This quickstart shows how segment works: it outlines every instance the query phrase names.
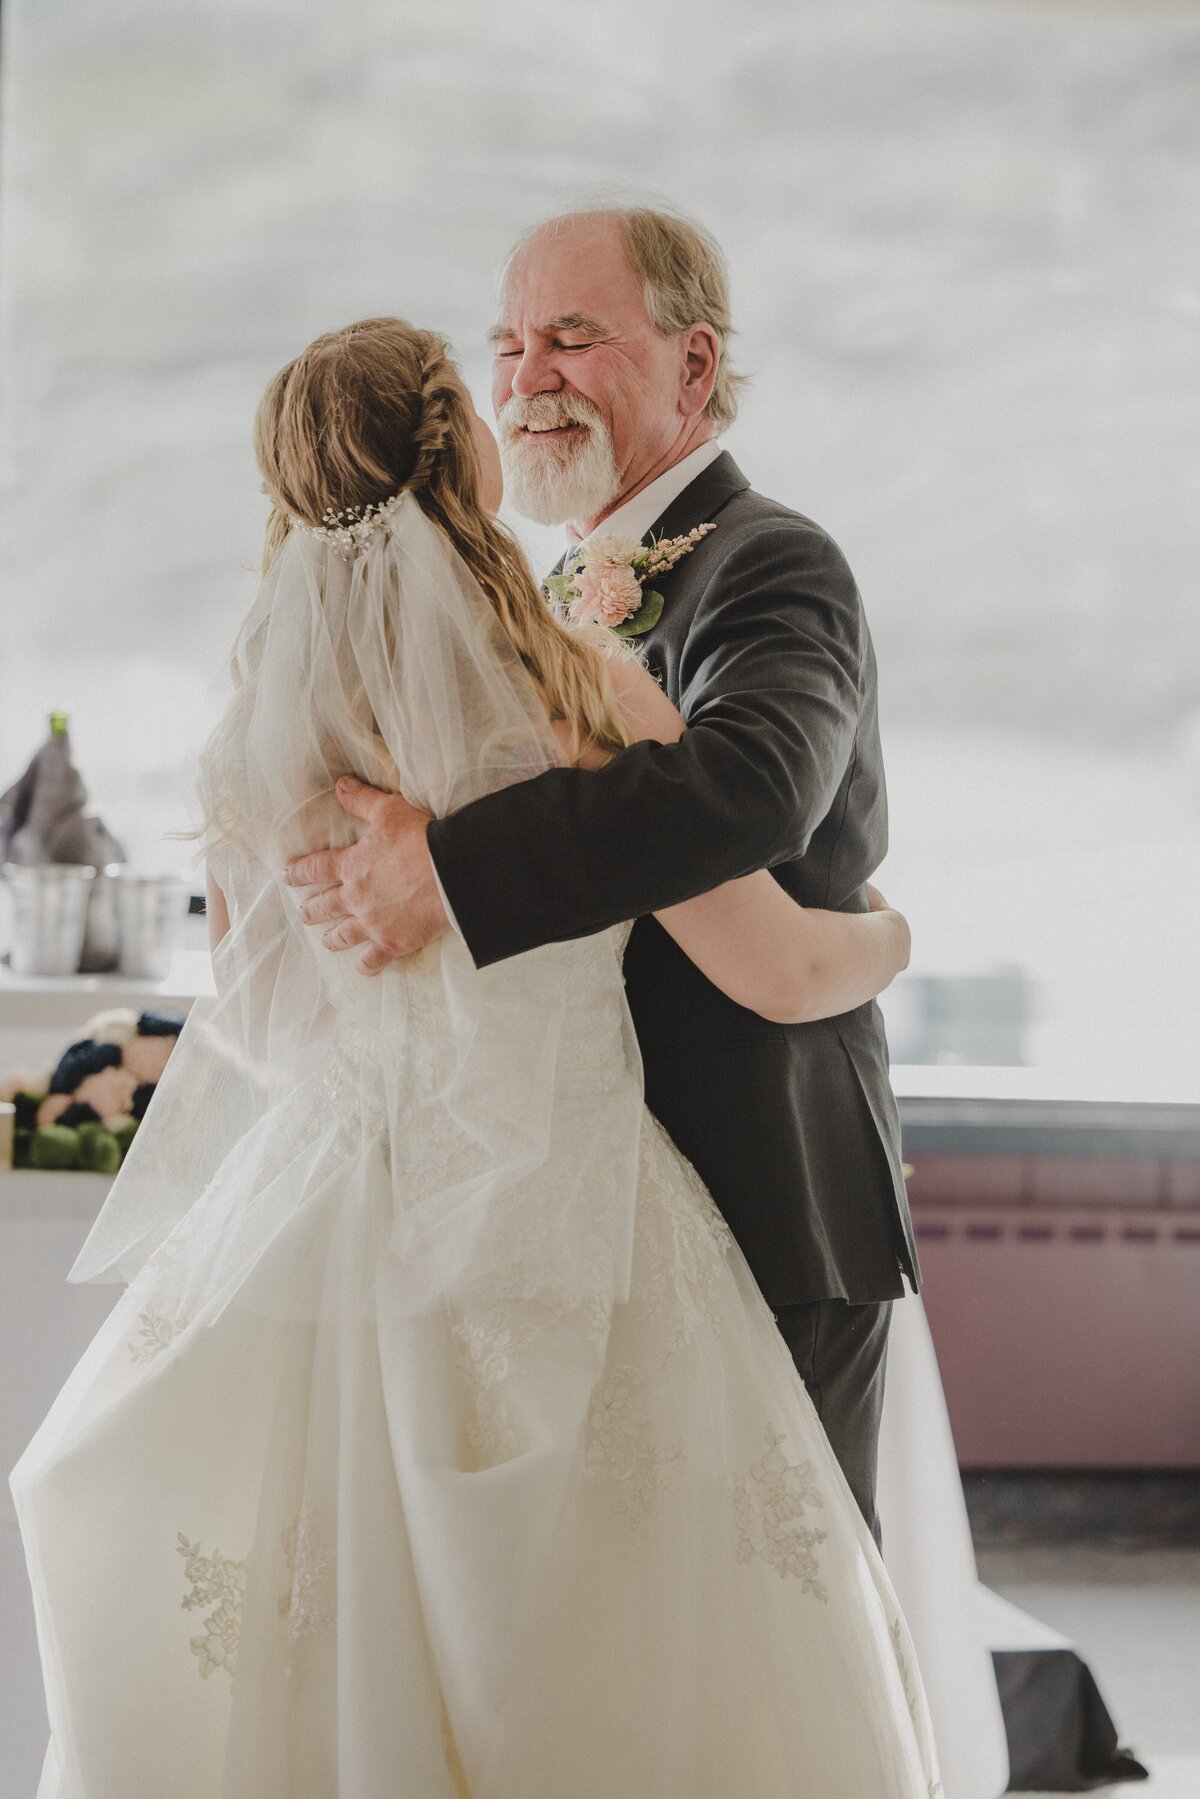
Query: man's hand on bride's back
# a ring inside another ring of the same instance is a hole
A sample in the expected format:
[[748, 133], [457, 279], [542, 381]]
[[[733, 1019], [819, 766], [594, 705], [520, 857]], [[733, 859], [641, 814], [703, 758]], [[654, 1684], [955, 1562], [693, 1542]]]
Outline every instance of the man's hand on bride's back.
[[370, 945], [360, 964], [363, 973], [376, 974], [394, 960], [412, 953], [444, 934], [450, 926], [437, 886], [426, 838], [430, 815], [411, 805], [402, 795], [382, 792], [348, 776], [337, 783], [336, 794], [342, 808], [365, 825], [359, 841], [343, 849], [313, 852], [291, 859], [282, 877], [292, 887], [317, 886], [325, 890], [304, 902], [299, 915], [305, 924], [328, 924], [322, 940], [331, 951], [348, 949], [364, 943]]

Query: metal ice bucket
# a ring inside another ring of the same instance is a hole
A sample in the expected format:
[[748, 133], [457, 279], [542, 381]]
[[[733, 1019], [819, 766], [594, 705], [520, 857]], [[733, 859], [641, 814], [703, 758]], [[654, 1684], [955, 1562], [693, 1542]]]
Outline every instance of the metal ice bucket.
[[90, 867], [55, 864], [21, 865], [6, 862], [1, 872], [12, 894], [10, 964], [15, 974], [38, 976], [70, 976], [78, 970], [84, 937], [88, 900], [96, 871]]
[[159, 980], [166, 978], [179, 942], [189, 898], [189, 885], [181, 875], [139, 875], [120, 864], [111, 864], [104, 870], [111, 880], [115, 892], [119, 974], [135, 978]]

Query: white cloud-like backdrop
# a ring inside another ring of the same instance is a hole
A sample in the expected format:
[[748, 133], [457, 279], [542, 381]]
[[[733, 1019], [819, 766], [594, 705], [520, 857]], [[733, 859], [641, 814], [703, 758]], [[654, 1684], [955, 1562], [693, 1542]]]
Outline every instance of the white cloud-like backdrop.
[[[552, 4], [479, 0], [204, 0], [187, 8], [134, 0], [4, 0], [2, 57], [3, 629], [0, 638], [0, 783], [24, 765], [52, 706], [65, 705], [94, 798], [143, 863], [178, 860], [179, 795], [204, 698], [251, 593], [262, 511], [249, 445], [249, 422], [264, 380], [319, 329], [393, 310], [448, 332], [482, 400], [495, 271], [513, 234], [541, 214], [609, 192], [663, 195], [703, 217], [727, 246], [751, 390], [729, 444], [756, 485], [819, 519], [841, 541], [860, 580], [879, 649], [894, 827], [886, 878], [914, 920], [917, 971], [952, 974], [1021, 967], [1039, 995], [1029, 1056], [1059, 1089], [1198, 1098], [1200, 959], [1190, 915], [1200, 872], [1200, 673], [1196, 596], [1200, 475], [1194, 400], [1200, 368], [1200, 242], [1193, 213], [1200, 142], [1200, 28], [1168, 9], [868, 0]], [[554, 533], [525, 532], [536, 561], [553, 560]]]

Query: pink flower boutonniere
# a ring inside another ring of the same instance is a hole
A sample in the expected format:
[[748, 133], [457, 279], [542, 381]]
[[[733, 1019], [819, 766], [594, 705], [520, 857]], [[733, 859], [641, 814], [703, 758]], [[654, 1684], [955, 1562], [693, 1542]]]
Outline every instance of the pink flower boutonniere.
[[695, 548], [702, 538], [717, 527], [707, 522], [678, 538], [652, 540], [649, 545], [618, 533], [597, 532], [580, 542], [573, 568], [548, 580], [544, 588], [573, 624], [602, 624], [624, 638], [642, 635], [659, 622], [664, 606], [663, 595], [650, 585]]

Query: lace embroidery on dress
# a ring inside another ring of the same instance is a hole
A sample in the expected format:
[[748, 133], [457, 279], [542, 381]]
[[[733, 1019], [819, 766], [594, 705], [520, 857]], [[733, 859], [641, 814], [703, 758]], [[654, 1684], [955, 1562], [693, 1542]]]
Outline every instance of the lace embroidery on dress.
[[290, 1586], [279, 1596], [278, 1615], [287, 1623], [290, 1636], [294, 1638], [315, 1634], [332, 1623], [334, 1615], [335, 1556], [328, 1550], [325, 1536], [312, 1512], [303, 1506], [296, 1518], [282, 1533], [282, 1546], [286, 1568], [291, 1577]]
[[511, 1358], [517, 1346], [517, 1335], [498, 1310], [481, 1318], [457, 1320], [451, 1327], [469, 1398], [469, 1408], [465, 1423], [465, 1435], [480, 1468], [493, 1466], [515, 1457], [520, 1447], [502, 1386], [511, 1371]]
[[182, 1333], [191, 1321], [191, 1313], [183, 1298], [188, 1244], [195, 1228], [195, 1216], [190, 1214], [179, 1221], [172, 1232], [148, 1259], [137, 1284], [144, 1288], [146, 1303], [138, 1313], [139, 1329], [137, 1335], [126, 1341], [132, 1361], [144, 1365], [150, 1363]]
[[814, 1482], [810, 1462], [793, 1465], [786, 1460], [783, 1434], [769, 1428], [767, 1435], [767, 1452], [732, 1484], [738, 1538], [737, 1561], [744, 1564], [758, 1557], [776, 1569], [781, 1577], [791, 1576], [799, 1580], [803, 1590], [825, 1603], [829, 1597], [820, 1579], [817, 1548], [828, 1534], [807, 1522], [806, 1507], [824, 1504]]
[[336, 1121], [335, 1141], [344, 1149], [356, 1148], [364, 1139], [385, 1133], [389, 1122], [378, 1040], [365, 1029], [342, 1023], [334, 1038], [329, 1059], [318, 1079], [327, 1114], [331, 1111]]
[[589, 1475], [614, 1483], [618, 1509], [636, 1526], [653, 1515], [660, 1494], [670, 1486], [685, 1457], [681, 1448], [667, 1450], [655, 1442], [644, 1395], [644, 1377], [636, 1368], [618, 1367], [606, 1374], [593, 1395], [587, 1425], [585, 1460]]
[[912, 1668], [906, 1649], [904, 1631], [899, 1619], [893, 1619], [890, 1629], [890, 1639], [900, 1675], [905, 1698], [914, 1725], [918, 1724], [918, 1711], [917, 1690]]
[[469, 1398], [465, 1435], [481, 1466], [493, 1466], [518, 1454], [521, 1447], [504, 1393], [505, 1384], [546, 1331], [570, 1318], [573, 1335], [597, 1347], [605, 1342], [611, 1320], [611, 1308], [604, 1291], [610, 1282], [611, 1246], [600, 1234], [571, 1257], [574, 1265], [564, 1268], [560, 1232], [549, 1209], [542, 1208], [512, 1227], [502, 1266], [477, 1306], [459, 1305], [451, 1316], [451, 1329]]
[[635, 1231], [635, 1275], [632, 1295], [643, 1319], [659, 1318], [667, 1329], [664, 1362], [691, 1344], [703, 1327], [719, 1332], [718, 1280], [725, 1258], [735, 1239], [695, 1169], [686, 1161], [653, 1115], [647, 1112], [642, 1141], [642, 1166]]
[[[922, 1735], [922, 1725], [919, 1687], [911, 1655], [911, 1643], [901, 1619], [897, 1617], [892, 1620], [890, 1627], [890, 1639], [900, 1677], [905, 1700], [919, 1742]], [[928, 1784], [927, 1799], [944, 1799], [944, 1788], [939, 1780], [931, 1779]]]
[[[611, 1325], [611, 1310], [604, 1293], [611, 1288], [611, 1245], [602, 1232], [573, 1251], [565, 1266], [560, 1231], [552, 1209], [543, 1205], [513, 1224], [502, 1267], [477, 1307], [461, 1306], [450, 1322], [470, 1400], [464, 1434], [483, 1467], [519, 1454], [520, 1445], [504, 1395], [504, 1386], [545, 1331], [569, 1318], [573, 1331], [602, 1346]], [[691, 1343], [701, 1329], [719, 1330], [718, 1282], [733, 1237], [702, 1182], [648, 1111], [643, 1121], [630, 1299], [636, 1316], [657, 1324], [665, 1363]]]
[[139, 1332], [137, 1337], [129, 1339], [127, 1344], [132, 1360], [142, 1364], [149, 1363], [185, 1329], [188, 1321], [185, 1316], [173, 1316], [152, 1307], [139, 1314]]
[[199, 1543], [191, 1543], [181, 1531], [177, 1536], [177, 1553], [186, 1559], [185, 1574], [191, 1586], [181, 1603], [184, 1610], [195, 1610], [212, 1605], [213, 1611], [203, 1620], [204, 1632], [190, 1639], [191, 1652], [198, 1658], [200, 1677], [206, 1678], [217, 1669], [224, 1668], [232, 1677], [236, 1671], [242, 1606], [246, 1587], [247, 1562], [229, 1560], [214, 1550], [212, 1556], [202, 1556]]
[[[503, 1389], [519, 1362], [546, 1330], [570, 1316], [576, 1329], [590, 1343], [601, 1344], [608, 1329], [610, 1309], [596, 1292], [561, 1293], [537, 1298], [535, 1277], [512, 1267], [498, 1283], [502, 1290], [494, 1304], [471, 1314], [461, 1313], [450, 1325], [471, 1403], [465, 1426], [467, 1439], [483, 1466], [493, 1466], [520, 1453], [520, 1445]], [[535, 1294], [523, 1298], [517, 1288], [535, 1285]]]

